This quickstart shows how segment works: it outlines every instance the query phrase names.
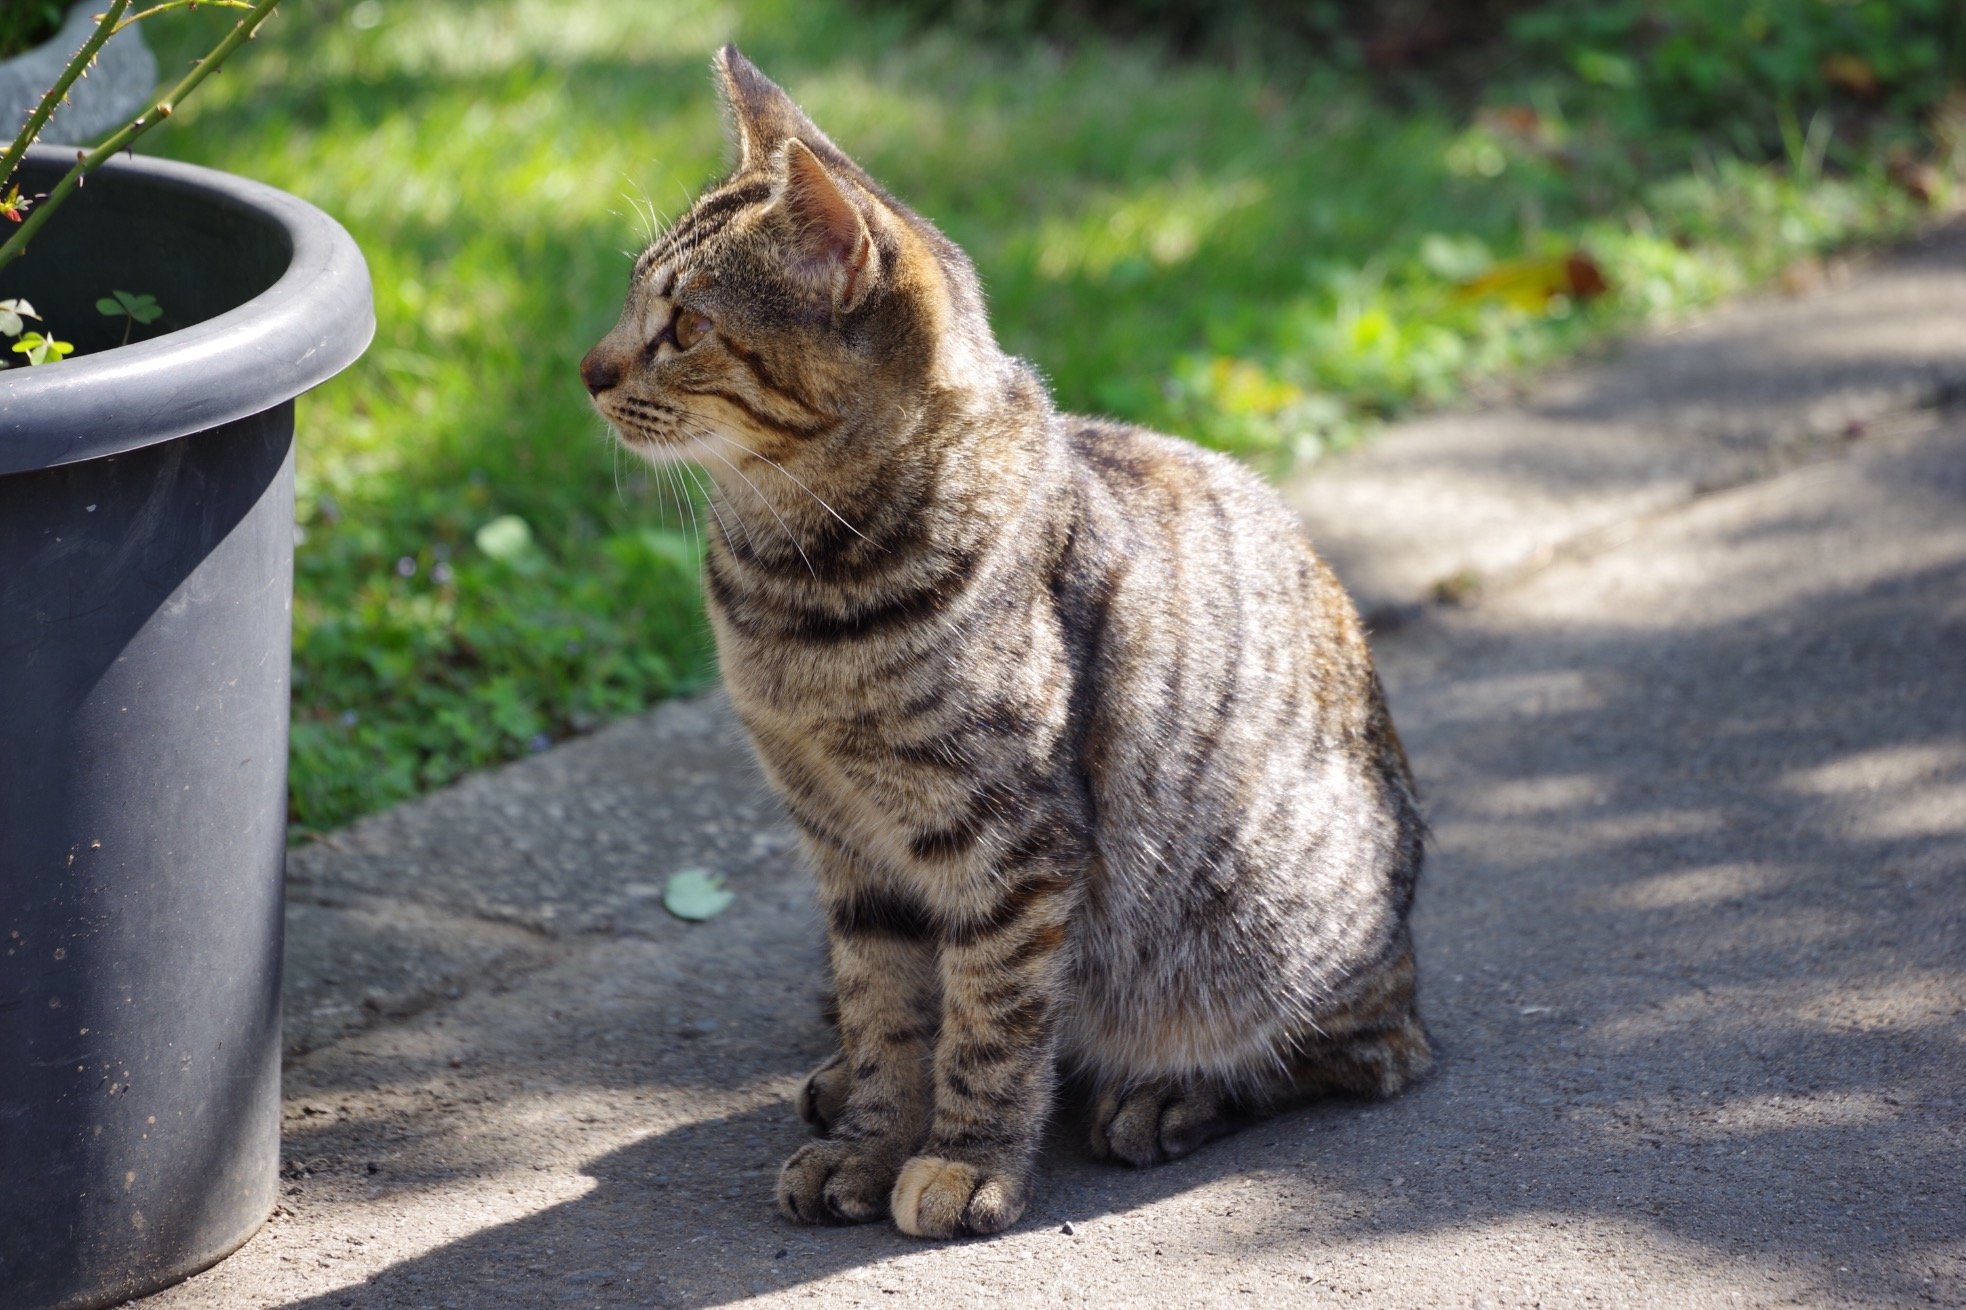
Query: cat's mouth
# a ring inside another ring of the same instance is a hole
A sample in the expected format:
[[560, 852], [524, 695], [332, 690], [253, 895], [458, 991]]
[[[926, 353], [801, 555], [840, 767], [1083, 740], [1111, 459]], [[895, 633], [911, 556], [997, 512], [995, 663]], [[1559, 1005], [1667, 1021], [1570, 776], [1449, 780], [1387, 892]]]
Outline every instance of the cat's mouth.
[[659, 421], [665, 417], [658, 406], [631, 398], [605, 395], [594, 398], [594, 407], [609, 424], [617, 439], [625, 446], [642, 453], [664, 450], [682, 444], [679, 436], [670, 430], [671, 424]]

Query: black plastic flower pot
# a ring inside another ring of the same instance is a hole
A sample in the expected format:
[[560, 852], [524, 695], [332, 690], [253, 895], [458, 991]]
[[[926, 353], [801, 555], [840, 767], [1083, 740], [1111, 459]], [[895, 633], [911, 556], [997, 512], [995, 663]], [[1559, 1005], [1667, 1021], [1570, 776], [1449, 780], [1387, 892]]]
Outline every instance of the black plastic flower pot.
[[[293, 399], [356, 360], [374, 331], [370, 283], [359, 249], [331, 218], [283, 192], [206, 169], [122, 159], [90, 179], [0, 279], [0, 299], [24, 297], [79, 353], [60, 363], [0, 372], [0, 1302], [9, 1307], [99, 1307], [157, 1289], [217, 1262], [257, 1230], [275, 1202], [279, 1147], [280, 983], [292, 583]], [[117, 347], [123, 328], [94, 309], [115, 290], [154, 295], [166, 312], [151, 338]], [[25, 192], [48, 190], [74, 152], [46, 147], [31, 153]]]

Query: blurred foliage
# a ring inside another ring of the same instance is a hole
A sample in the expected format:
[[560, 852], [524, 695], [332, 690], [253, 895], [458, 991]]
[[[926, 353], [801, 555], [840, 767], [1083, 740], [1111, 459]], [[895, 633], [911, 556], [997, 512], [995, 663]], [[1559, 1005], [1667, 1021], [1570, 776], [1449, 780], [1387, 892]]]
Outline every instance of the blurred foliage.
[[870, 5], [900, 10], [923, 27], [945, 26], [988, 38], [1023, 38], [1038, 35], [1075, 42], [1115, 37], [1154, 42], [1180, 55], [1279, 54], [1290, 60], [1313, 58], [1328, 65], [1386, 68], [1409, 65], [1492, 37], [1511, 13], [1527, 8], [1535, 0], [866, 0]]
[[[624, 461], [585, 401], [576, 362], [616, 316], [635, 248], [721, 169], [725, 151], [707, 56], [734, 38], [843, 145], [975, 256], [1006, 347], [1037, 362], [1066, 408], [1112, 413], [1236, 451], [1272, 470], [1353, 440], [1387, 417], [1454, 398], [1638, 323], [1683, 314], [1849, 245], [1902, 233], [1955, 191], [1927, 106], [1958, 48], [1938, 4], [1897, 0], [1884, 28], [1869, 2], [1765, 4], [1769, 27], [1743, 26], [1757, 0], [1607, 0], [1593, 7], [1489, 4], [1476, 80], [1374, 39], [1358, 5], [1333, 5], [1332, 50], [1267, 48], [1259, 61], [1110, 36], [988, 42], [873, 0], [419, 0], [322, 0], [285, 10], [248, 59], [209, 84], [158, 148], [283, 186], [339, 216], [363, 245], [376, 282], [379, 333], [365, 360], [301, 404], [293, 813], [298, 829], [321, 829], [705, 681], [712, 659], [694, 574], [701, 504], [681, 469], [659, 474]], [[159, 28], [166, 67], [209, 38], [204, 12]], [[1686, 51], [1660, 14], [1723, 24], [1738, 49], [1697, 33]], [[1859, 90], [1843, 54], [1865, 59], [1879, 86]], [[1709, 83], [1715, 100], [1702, 110], [1685, 88]], [[1893, 47], [1846, 45], [1845, 30]], [[1765, 69], [1746, 53], [1787, 51]]]
[[1647, 136], [1674, 129], [1719, 132], [1727, 144], [1748, 153], [1783, 147], [1782, 117], [1842, 111], [1849, 127], [1893, 114], [1906, 129], [1938, 107], [1951, 86], [1966, 76], [1966, 5], [1957, 0], [1601, 0], [1589, 5], [1553, 4], [1524, 11], [1507, 24], [1507, 36], [1524, 67], [1545, 67], [1544, 87], [1573, 74], [1572, 100], [1588, 106], [1624, 136]]
[[1085, 41], [1113, 35], [1156, 42], [1177, 55], [1243, 55], [1272, 66], [1315, 60], [1329, 66], [1440, 77], [1451, 70], [1542, 67], [1613, 89], [1643, 91], [1620, 104], [1631, 126], [1645, 132], [1669, 123], [1702, 127], [1725, 125], [1741, 114], [1761, 121], [1769, 104], [1817, 99], [1830, 90], [1915, 113], [1935, 106], [1966, 60], [1966, 7], [1957, 0], [1484, 0], [863, 0], [868, 6], [902, 12], [923, 27], [946, 26], [988, 38]]
[[[34, 47], [53, 35], [59, 27], [67, 7], [59, 0], [0, 0], [0, 59], [10, 58]], [[8, 126], [6, 130], [10, 134], [18, 128], [18, 124]]]

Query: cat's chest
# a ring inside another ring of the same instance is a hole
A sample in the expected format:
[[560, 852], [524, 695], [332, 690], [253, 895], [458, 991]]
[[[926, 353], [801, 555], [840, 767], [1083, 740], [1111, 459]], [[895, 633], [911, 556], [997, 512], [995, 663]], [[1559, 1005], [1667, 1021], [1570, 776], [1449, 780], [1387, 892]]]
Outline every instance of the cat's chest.
[[911, 652], [834, 652], [832, 659], [788, 658], [788, 652], [739, 640], [720, 647], [728, 691], [773, 787], [809, 828], [816, 827], [897, 869], [919, 862], [923, 835], [970, 823], [982, 796], [1009, 795], [1053, 770], [1066, 722], [1066, 706], [1039, 662], [993, 665], [965, 644], [943, 643]]
[[978, 694], [976, 671], [966, 667], [959, 654], [932, 645], [926, 648], [899, 643], [859, 640], [812, 642], [749, 636], [720, 623], [717, 627], [719, 666], [725, 686], [747, 722], [767, 722], [780, 731], [830, 739], [837, 724], [888, 718], [926, 698], [963, 698]]
[[939, 580], [896, 594], [809, 597], [787, 589], [734, 585], [708, 588], [709, 611], [724, 679], [739, 710], [788, 730], [820, 731], [829, 723], [909, 720], [939, 705], [955, 710], [1033, 694], [1032, 683], [1046, 681], [1062, 647], [1053, 617], [1038, 588], [996, 569], [966, 580]]

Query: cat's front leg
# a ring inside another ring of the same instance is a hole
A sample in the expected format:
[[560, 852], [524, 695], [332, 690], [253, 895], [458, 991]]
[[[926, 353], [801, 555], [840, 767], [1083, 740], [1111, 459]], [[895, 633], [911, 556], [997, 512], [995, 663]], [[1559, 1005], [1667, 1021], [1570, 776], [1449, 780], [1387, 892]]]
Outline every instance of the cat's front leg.
[[947, 932], [939, 959], [943, 1009], [934, 1062], [934, 1113], [927, 1140], [898, 1176], [890, 1205], [897, 1227], [918, 1237], [998, 1233], [1017, 1221], [1028, 1200], [1033, 1162], [1054, 1096], [1057, 1013], [1061, 1005], [1074, 881], [1054, 867], [1008, 870], [998, 902], [975, 921]]
[[837, 997], [841, 1043], [840, 1066], [848, 1080], [843, 1100], [831, 1112], [827, 1138], [801, 1147], [782, 1167], [776, 1194], [781, 1209], [789, 1218], [803, 1222], [868, 1222], [886, 1216], [890, 1192], [902, 1163], [922, 1139], [930, 1116], [930, 1063], [936, 978], [933, 941], [923, 917], [865, 890], [828, 896], [830, 957]]

